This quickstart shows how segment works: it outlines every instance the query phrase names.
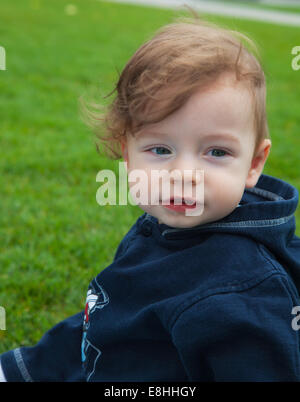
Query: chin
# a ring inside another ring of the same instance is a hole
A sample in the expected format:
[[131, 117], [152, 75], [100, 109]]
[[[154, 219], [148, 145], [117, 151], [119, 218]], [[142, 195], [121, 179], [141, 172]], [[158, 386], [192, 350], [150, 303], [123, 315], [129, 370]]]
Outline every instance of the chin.
[[159, 222], [174, 228], [190, 228], [202, 224], [201, 220], [200, 219], [196, 217], [186, 216], [182, 215], [184, 216], [164, 217], [159, 217], [157, 218]]
[[164, 224], [171, 227], [176, 228], [191, 228], [203, 224], [207, 223], [209, 219], [205, 218], [202, 214], [198, 216], [188, 216], [184, 214], [179, 214], [175, 212], [168, 210], [162, 210], [160, 205], [158, 207], [146, 205], [138, 205], [142, 210], [148, 213], [157, 219], [159, 224]]

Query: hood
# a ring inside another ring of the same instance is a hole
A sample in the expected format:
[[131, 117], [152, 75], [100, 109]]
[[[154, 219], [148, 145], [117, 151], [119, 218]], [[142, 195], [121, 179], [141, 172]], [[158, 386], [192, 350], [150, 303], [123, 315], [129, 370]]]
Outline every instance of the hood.
[[[296, 285], [298, 290], [300, 290], [300, 238], [295, 235], [296, 222], [294, 214], [297, 208], [298, 202], [298, 192], [296, 188], [289, 184], [277, 178], [262, 174], [256, 186], [253, 188], [245, 190], [239, 205], [231, 214], [220, 220], [215, 222], [190, 228], [173, 228], [164, 224], [159, 225], [161, 233], [166, 239], [176, 239], [190, 237], [196, 235], [200, 232], [206, 231], [234, 233], [250, 237], [256, 241], [263, 244], [269, 250], [292, 277]], [[157, 219], [151, 216], [150, 219], [158, 224]]]

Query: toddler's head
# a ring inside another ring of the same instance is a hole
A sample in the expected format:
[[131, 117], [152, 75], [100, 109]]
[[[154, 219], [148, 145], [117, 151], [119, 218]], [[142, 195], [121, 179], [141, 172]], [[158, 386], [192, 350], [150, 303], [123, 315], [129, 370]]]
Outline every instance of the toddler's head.
[[[189, 227], [219, 220], [233, 211], [239, 203], [245, 189], [255, 186], [261, 173], [271, 145], [269, 138], [266, 114], [266, 87], [264, 73], [257, 59], [247, 48], [243, 42], [255, 49], [253, 42], [241, 33], [235, 32], [195, 19], [183, 18], [162, 28], [136, 51], [123, 70], [116, 86], [117, 94], [103, 119], [108, 136], [97, 133], [114, 158], [125, 157], [128, 174], [136, 169], [144, 170], [148, 178], [143, 184], [149, 200], [139, 207], [158, 218], [159, 222], [175, 227]], [[177, 208], [171, 203], [164, 205], [165, 198], [161, 188], [151, 200], [151, 174], [154, 170], [181, 173], [178, 177], [170, 175], [170, 197], [176, 199], [185, 194], [184, 186], [190, 186], [192, 193], [189, 198], [196, 201], [193, 217], [188, 215], [184, 206]], [[196, 190], [204, 178], [204, 194], [200, 198]], [[198, 208], [201, 213], [195, 213]]]

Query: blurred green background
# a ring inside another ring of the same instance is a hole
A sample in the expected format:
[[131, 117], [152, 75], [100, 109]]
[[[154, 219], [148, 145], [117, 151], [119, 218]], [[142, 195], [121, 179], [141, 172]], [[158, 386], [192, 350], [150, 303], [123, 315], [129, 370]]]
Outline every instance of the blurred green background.
[[[104, 94], [111, 92], [121, 70], [137, 48], [161, 26], [172, 21], [177, 17], [188, 13], [183, 11], [158, 9], [147, 7], [86, 0], [1, 0], [0, 13], [0, 45], [6, 49], [6, 71], [0, 71], [0, 151], [0, 184], [1, 194], [0, 209], [0, 305], [6, 308], [6, 331], [0, 331], [0, 353], [21, 345], [32, 345], [54, 324], [84, 308], [86, 290], [90, 280], [111, 263], [119, 242], [143, 211], [135, 206], [99, 206], [94, 198], [99, 185], [95, 180], [97, 172], [102, 169], [112, 169], [118, 173], [118, 162], [100, 156], [96, 151], [93, 135], [80, 119], [78, 111], [78, 98], [94, 88]], [[300, 43], [299, 28], [236, 19], [207, 16], [207, 19], [249, 34], [259, 45], [268, 83], [268, 115], [273, 147], [264, 172], [290, 182], [300, 190], [300, 161], [299, 157], [300, 99], [299, 94], [300, 72], [291, 68], [291, 49]], [[299, 207], [296, 220], [300, 222]], [[300, 226], [296, 232], [300, 236]]]

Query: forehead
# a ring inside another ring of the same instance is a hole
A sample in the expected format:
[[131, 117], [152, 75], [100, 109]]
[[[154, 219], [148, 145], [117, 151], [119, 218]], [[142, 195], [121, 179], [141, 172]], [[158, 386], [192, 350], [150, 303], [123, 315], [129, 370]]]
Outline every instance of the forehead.
[[226, 138], [234, 141], [235, 138], [240, 138], [241, 134], [254, 130], [254, 126], [253, 99], [250, 91], [244, 84], [230, 81], [227, 79], [223, 79], [204, 89], [200, 89], [193, 94], [181, 108], [164, 119], [157, 123], [145, 126], [137, 133], [137, 138], [145, 138], [161, 136], [167, 137], [176, 135], [176, 133], [184, 134], [187, 140], [190, 134], [198, 134], [202, 136], [218, 137], [222, 137], [224, 133], [227, 133]]
[[230, 124], [242, 123], [253, 116], [253, 98], [248, 88], [244, 84], [240, 83], [231, 84], [226, 81], [224, 82], [218, 83], [204, 90], [200, 90], [194, 93], [188, 100], [183, 109], [183, 113], [188, 115], [192, 118], [198, 120], [202, 119], [202, 122], [212, 120], [215, 124], [219, 123], [223, 125]]

